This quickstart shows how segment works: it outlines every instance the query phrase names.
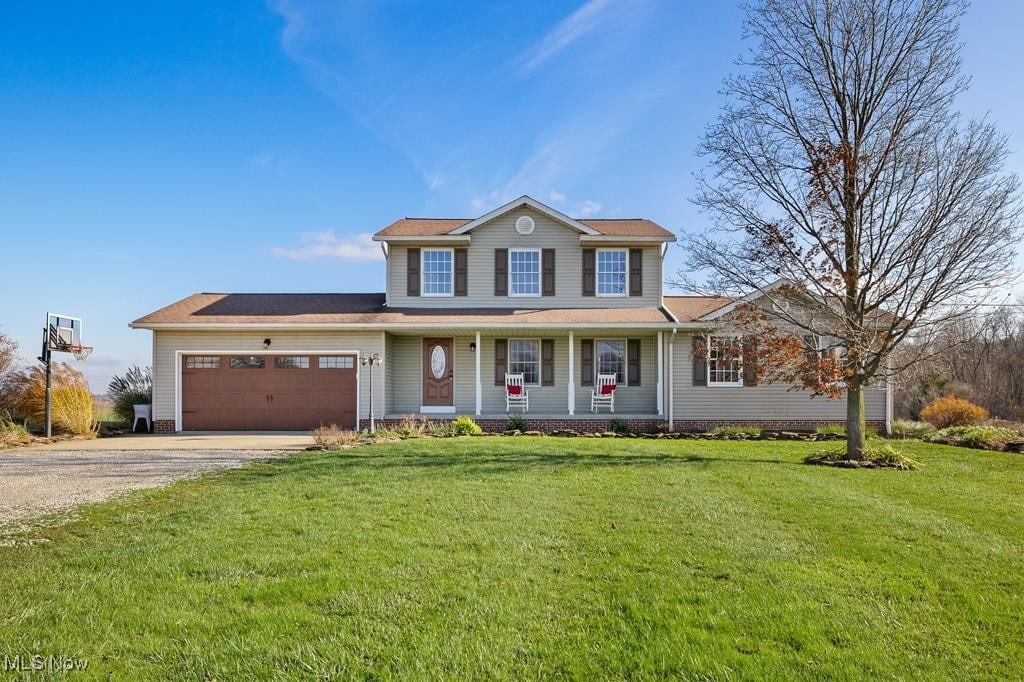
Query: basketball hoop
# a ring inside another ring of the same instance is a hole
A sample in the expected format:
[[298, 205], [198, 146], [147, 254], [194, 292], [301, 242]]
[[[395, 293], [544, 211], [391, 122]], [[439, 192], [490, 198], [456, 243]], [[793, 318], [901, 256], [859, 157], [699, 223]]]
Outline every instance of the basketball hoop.
[[93, 351], [94, 347], [78, 345], [76, 346], [68, 346], [66, 351], [71, 353], [77, 360], [82, 361], [86, 360]]

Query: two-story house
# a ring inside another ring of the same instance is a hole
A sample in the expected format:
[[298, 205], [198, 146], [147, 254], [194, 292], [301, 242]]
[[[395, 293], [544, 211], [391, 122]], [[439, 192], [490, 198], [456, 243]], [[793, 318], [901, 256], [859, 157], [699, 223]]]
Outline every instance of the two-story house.
[[[330, 423], [353, 428], [364, 428], [371, 408], [380, 425], [414, 414], [437, 420], [468, 414], [489, 430], [506, 428], [510, 391], [528, 394], [528, 406], [518, 401], [510, 411], [523, 416], [530, 429], [600, 429], [615, 415], [642, 432], [666, 424], [673, 430], [703, 429], [724, 424], [753, 424], [796, 429], [845, 421], [845, 401], [830, 401], [778, 384], [758, 384], [737, 358], [715, 358], [716, 335], [728, 334], [726, 313], [734, 304], [733, 299], [663, 295], [664, 259], [674, 234], [647, 219], [574, 219], [525, 195], [476, 219], [400, 219], [376, 233], [387, 260], [385, 293], [271, 294], [198, 293], [134, 321], [132, 328], [153, 330], [154, 422], [157, 431], [208, 430], [307, 429]], [[870, 390], [866, 399], [868, 421], [885, 429], [891, 413], [890, 391], [884, 386]], [[593, 398], [613, 383], [614, 415], [606, 401], [595, 409]], [[711, 357], [694, 357], [694, 339], [710, 339]], [[360, 357], [378, 355], [381, 365], [361, 365]]]

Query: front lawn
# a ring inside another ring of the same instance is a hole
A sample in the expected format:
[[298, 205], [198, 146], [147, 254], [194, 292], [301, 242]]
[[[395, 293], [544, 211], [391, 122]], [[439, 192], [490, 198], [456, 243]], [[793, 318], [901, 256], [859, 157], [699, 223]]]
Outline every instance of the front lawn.
[[840, 470], [800, 464], [814, 443], [571, 439], [518, 437], [404, 441], [335, 453], [305, 453], [85, 508], [74, 522], [7, 537], [0, 545], [0, 655], [54, 655], [89, 659], [88, 676], [134, 679], [398, 678], [679, 677], [708, 679], [841, 677], [1020, 678], [1024, 673], [1024, 504], [1024, 456], [916, 444], [908, 448], [921, 471]]

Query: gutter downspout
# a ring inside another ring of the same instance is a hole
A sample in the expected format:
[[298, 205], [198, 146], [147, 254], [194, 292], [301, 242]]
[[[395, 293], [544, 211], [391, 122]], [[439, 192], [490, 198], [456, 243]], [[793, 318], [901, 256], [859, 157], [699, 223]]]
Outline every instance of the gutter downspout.
[[669, 432], [675, 431], [676, 403], [674, 386], [675, 382], [676, 336], [679, 328], [673, 327], [672, 334], [669, 338]]

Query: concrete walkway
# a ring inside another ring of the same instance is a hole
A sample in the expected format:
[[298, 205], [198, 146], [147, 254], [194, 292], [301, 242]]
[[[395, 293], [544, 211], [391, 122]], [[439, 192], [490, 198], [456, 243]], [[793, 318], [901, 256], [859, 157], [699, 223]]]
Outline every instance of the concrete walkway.
[[20, 453], [52, 451], [77, 451], [81, 452], [102, 451], [180, 451], [203, 450], [290, 451], [306, 449], [314, 444], [311, 433], [307, 432], [193, 432], [185, 434], [134, 434], [108, 438], [98, 438], [90, 440], [75, 440], [33, 445], [2, 452], [16, 456]]

